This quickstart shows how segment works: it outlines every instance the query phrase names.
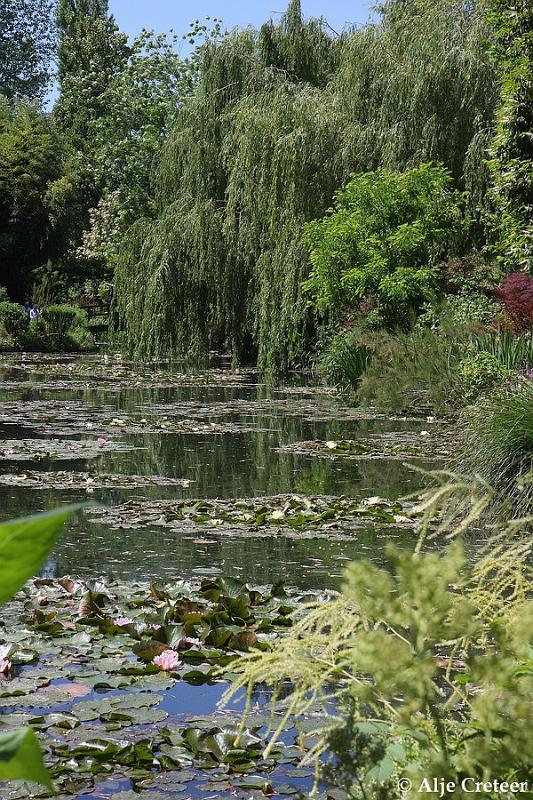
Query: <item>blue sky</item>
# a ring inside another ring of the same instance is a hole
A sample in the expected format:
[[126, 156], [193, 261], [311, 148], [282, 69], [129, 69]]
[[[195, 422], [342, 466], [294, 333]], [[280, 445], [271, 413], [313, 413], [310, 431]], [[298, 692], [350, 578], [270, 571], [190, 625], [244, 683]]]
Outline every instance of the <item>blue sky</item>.
[[[190, 23], [196, 19], [202, 20], [207, 16], [220, 18], [225, 28], [242, 27], [249, 25], [258, 26], [270, 17], [277, 18], [286, 8], [288, 0], [218, 0], [198, 0], [188, 3], [181, 0], [109, 0], [109, 7], [120, 29], [132, 37], [138, 34], [143, 27], [162, 33], [173, 28], [177, 34], [187, 32]], [[338, 31], [348, 24], [363, 25], [370, 17], [371, 11], [377, 0], [301, 0], [304, 16], [324, 17], [333, 28]], [[53, 84], [46, 101], [46, 107], [50, 109], [57, 98], [57, 86]], [[182, 53], [186, 54], [189, 49], [185, 44]]]
[[[208, 16], [221, 18], [226, 27], [253, 25], [259, 25], [271, 16], [276, 16], [285, 10], [288, 0], [216, 0], [198, 0], [189, 3], [178, 0], [110, 0], [110, 8], [120, 28], [131, 36], [136, 35], [143, 27], [161, 32], [174, 28], [177, 33], [186, 32], [191, 21]], [[347, 23], [361, 24], [367, 21], [372, 6], [376, 0], [302, 0], [302, 9], [305, 16], [324, 16], [335, 30], [339, 30]]]

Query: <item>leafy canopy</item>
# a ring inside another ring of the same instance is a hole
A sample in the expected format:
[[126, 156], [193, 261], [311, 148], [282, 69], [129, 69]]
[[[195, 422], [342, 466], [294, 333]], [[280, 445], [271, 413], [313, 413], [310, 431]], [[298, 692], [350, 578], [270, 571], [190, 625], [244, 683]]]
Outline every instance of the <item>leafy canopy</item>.
[[337, 194], [334, 207], [323, 219], [307, 224], [305, 236], [310, 252], [312, 272], [306, 286], [318, 308], [338, 314], [342, 311], [359, 308], [364, 301], [377, 307], [387, 322], [400, 323], [410, 309], [415, 309], [433, 297], [439, 281], [434, 266], [438, 259], [451, 249], [461, 224], [457, 193], [450, 190], [451, 178], [445, 167], [424, 164], [401, 174], [384, 170], [353, 176], [344, 189]]
[[54, 48], [54, 37], [52, 7], [52, 0], [3, 0], [0, 4], [0, 94], [10, 99], [42, 100], [50, 79], [50, 64]]
[[[443, 162], [460, 188], [477, 181], [478, 171], [469, 170], [485, 147], [483, 134], [493, 114], [495, 98], [493, 70], [486, 52], [486, 24], [476, 7], [457, 1], [386, 3], [381, 19], [363, 29], [335, 36], [321, 21], [302, 19], [300, 4], [293, 0], [281, 21], [230, 35], [203, 48], [199, 77], [191, 97], [178, 112], [174, 132], [164, 146], [154, 178], [155, 214], [138, 220], [122, 247], [116, 274], [116, 296], [129, 347], [137, 356], [207, 354], [211, 348], [225, 348], [238, 361], [257, 358], [261, 368], [274, 374], [301, 363], [316, 323], [301, 287], [310, 270], [303, 238], [304, 224], [325, 214], [339, 186], [344, 185], [351, 174], [379, 168], [400, 171], [425, 161]], [[432, 277], [419, 271], [420, 263], [405, 263], [404, 268], [416, 271], [383, 286], [391, 305], [414, 304], [432, 288]]]

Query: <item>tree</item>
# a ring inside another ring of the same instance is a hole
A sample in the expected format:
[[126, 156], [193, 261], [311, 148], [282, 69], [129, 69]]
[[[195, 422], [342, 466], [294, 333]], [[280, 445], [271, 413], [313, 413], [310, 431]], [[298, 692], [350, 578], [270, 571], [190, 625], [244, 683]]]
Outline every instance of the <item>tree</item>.
[[[153, 162], [176, 121], [179, 110], [193, 89], [198, 73], [198, 49], [192, 58], [182, 59], [177, 49], [178, 39], [176, 35], [157, 35], [144, 29], [132, 42], [128, 59], [110, 82], [102, 97], [105, 112], [89, 121], [90, 137], [94, 145], [91, 162], [96, 184], [102, 188], [102, 194], [95, 208], [91, 210], [91, 222], [83, 237], [83, 242], [79, 252], [84, 257], [101, 259], [109, 264], [113, 262], [119, 250], [124, 231], [140, 216], [154, 213], [151, 180]], [[214, 37], [219, 35], [219, 22], [215, 19], [212, 24], [193, 23], [186, 37], [191, 44], [207, 34]]]
[[20, 102], [11, 106], [4, 100], [0, 105], [0, 262], [2, 266], [2, 280], [12, 297], [22, 301], [29, 288], [31, 271], [54, 254], [53, 225], [47, 201], [47, 193], [62, 173], [63, 150], [60, 138], [48, 116], [40, 113], [28, 104]]
[[54, 34], [52, 9], [53, 5], [52, 0], [3, 0], [0, 4], [0, 94], [12, 99], [17, 98], [24, 98], [32, 100], [41, 100], [46, 90], [50, 76], [49, 68], [54, 48]]
[[319, 309], [326, 311], [335, 319], [345, 312], [370, 309], [379, 320], [393, 326], [410, 322], [409, 312], [432, 300], [438, 287], [438, 277], [435, 267], [438, 260], [452, 249], [460, 228], [460, 214], [457, 203], [458, 197], [450, 191], [451, 175], [444, 168], [425, 164], [402, 173], [394, 173], [383, 170], [355, 175], [336, 197], [335, 206], [322, 220], [311, 223], [305, 229], [313, 270], [306, 285]]
[[303, 233], [306, 223], [325, 214], [339, 186], [344, 185], [352, 173], [378, 169], [400, 171], [425, 161], [442, 162], [461, 189], [467, 186], [467, 165], [480, 149], [485, 128], [491, 125], [496, 96], [493, 72], [486, 50], [487, 27], [480, 14], [461, 0], [410, 1], [390, 3], [398, 11], [363, 29], [337, 36], [320, 21], [302, 19], [298, 0], [292, 0], [285, 17], [258, 30], [235, 32], [203, 49], [200, 77], [191, 97], [179, 111], [174, 131], [162, 150], [155, 178], [155, 215], [138, 220], [120, 251], [115, 294], [131, 347], [140, 356], [191, 353], [193, 343], [199, 352], [225, 347], [240, 361], [258, 358], [260, 367], [274, 374], [301, 363], [316, 322], [301, 286], [310, 273]]
[[91, 123], [106, 113], [107, 109], [105, 102], [106, 91], [116, 75], [124, 66], [129, 54], [126, 35], [120, 32], [112, 17], [108, 15], [108, 0], [60, 0], [57, 11], [57, 23], [59, 36], [58, 49], [58, 74], [60, 95], [53, 112], [59, 125], [72, 141], [74, 147], [85, 153], [90, 153], [93, 146], [91, 135]]
[[491, 0], [488, 18], [492, 25], [496, 43], [494, 51], [501, 90], [494, 138], [492, 142], [490, 163], [493, 179], [492, 196], [495, 208], [492, 221], [496, 231], [496, 251], [507, 271], [518, 269], [533, 271], [533, 9], [529, 0], [519, 0], [511, 4], [503, 0]]

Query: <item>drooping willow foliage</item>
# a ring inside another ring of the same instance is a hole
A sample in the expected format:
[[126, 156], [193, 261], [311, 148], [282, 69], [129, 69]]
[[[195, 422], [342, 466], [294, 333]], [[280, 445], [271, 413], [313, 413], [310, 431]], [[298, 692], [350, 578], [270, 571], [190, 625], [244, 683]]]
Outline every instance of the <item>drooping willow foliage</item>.
[[155, 219], [138, 220], [128, 237], [116, 275], [117, 304], [131, 349], [138, 356], [163, 356], [205, 352], [222, 347], [233, 353], [236, 362], [256, 358], [261, 368], [274, 374], [299, 363], [315, 324], [301, 286], [310, 271], [302, 237], [304, 223], [325, 213], [336, 191], [353, 172], [384, 166], [395, 170], [425, 161], [440, 161], [450, 169], [458, 186], [483, 192], [483, 153], [496, 103], [494, 77], [486, 51], [486, 30], [481, 14], [461, 0], [392, 0], [383, 6], [380, 22], [335, 36], [324, 22], [302, 19], [299, 0], [292, 0], [280, 23], [234, 33], [205, 46], [200, 77], [194, 94], [181, 111], [174, 133], [164, 147], [154, 181], [158, 211]]
[[493, 175], [492, 193], [495, 209], [493, 224], [497, 234], [496, 251], [507, 270], [516, 269], [533, 272], [533, 8], [528, 0], [524, 0], [511, 4], [501, 0], [488, 0], [488, 16], [496, 35], [495, 59], [497, 63], [501, 93], [497, 114], [495, 135], [491, 147], [491, 168]]

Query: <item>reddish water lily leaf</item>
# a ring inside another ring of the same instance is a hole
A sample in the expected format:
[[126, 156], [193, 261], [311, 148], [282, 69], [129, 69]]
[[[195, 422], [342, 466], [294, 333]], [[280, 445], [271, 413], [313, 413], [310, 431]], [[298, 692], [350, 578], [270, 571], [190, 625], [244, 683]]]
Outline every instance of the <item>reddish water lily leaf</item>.
[[56, 692], [59, 690], [73, 697], [83, 697], [91, 693], [92, 690], [90, 686], [84, 684], [72, 682], [66, 682], [59, 685], [49, 685], [43, 688], [42, 691], [52, 692]]

